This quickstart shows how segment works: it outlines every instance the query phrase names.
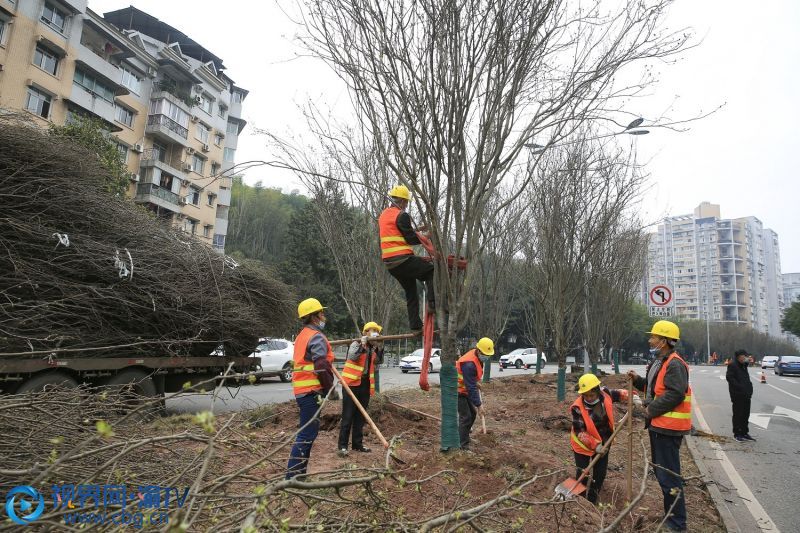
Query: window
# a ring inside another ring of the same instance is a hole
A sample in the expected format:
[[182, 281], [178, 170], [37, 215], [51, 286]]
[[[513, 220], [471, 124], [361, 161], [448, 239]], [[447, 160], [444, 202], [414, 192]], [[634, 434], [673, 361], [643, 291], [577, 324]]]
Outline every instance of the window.
[[50, 2], [45, 2], [43, 12], [41, 17], [41, 21], [53, 29], [63, 34], [65, 30], [67, 16], [65, 12], [58, 8]]
[[213, 228], [213, 226], [209, 225], [204, 225], [203, 230], [203, 236], [207, 238], [211, 236], [211, 232]]
[[141, 88], [141, 78], [136, 74], [132, 71], [125, 67], [122, 67], [122, 84], [133, 92], [134, 94], [139, 95]]
[[213, 100], [209, 97], [206, 94], [201, 95], [200, 105], [201, 109], [210, 115], [213, 113]]
[[8, 24], [5, 18], [0, 17], [0, 45], [3, 45], [5, 42], [5, 38], [8, 31]]
[[[192, 166], [192, 170], [197, 173], [202, 174], [204, 169], [205, 160], [197, 155], [196, 154], [192, 156], [192, 160], [191, 164]], [[192, 202], [196, 205], [199, 202]]]
[[235, 159], [235, 149], [226, 147], [225, 149], [224, 147], [224, 161], [229, 162], [233, 162]]
[[184, 128], [188, 128], [189, 120], [189, 115], [172, 102], [165, 99], [151, 100], [150, 114], [163, 114]]
[[215, 234], [213, 238], [213, 247], [220, 249], [224, 249], [226, 235], [220, 234]]
[[213, 206], [215, 201], [216, 195], [213, 193], [208, 193], [208, 204], [209, 206]]
[[225, 105], [220, 104], [218, 108], [218, 116], [221, 118], [225, 118], [227, 113], [227, 107], [223, 106]]
[[166, 155], [167, 151], [166, 147], [156, 142], [153, 141], [151, 154], [153, 159], [163, 162], [166, 162]]
[[233, 102], [236, 103], [241, 103], [243, 100], [243, 96], [241, 92], [235, 91], [234, 91], [232, 97], [233, 95]]
[[217, 133], [214, 137], [214, 141], [215, 145], [220, 146], [222, 143], [224, 136], [223, 138], [222, 134]]
[[82, 69], [79, 68], [75, 70], [74, 83], [91, 93], [110, 102], [113, 102], [115, 94], [114, 90], [90, 73]]
[[159, 182], [159, 186], [167, 190], [172, 191], [173, 181], [175, 180], [174, 176], [162, 172], [160, 176]]
[[197, 206], [199, 204], [200, 194], [200, 190], [194, 187], [191, 187], [188, 195], [187, 196], [187, 201], [193, 205]]
[[33, 87], [29, 87], [26, 104], [26, 109], [31, 112], [36, 114], [44, 118], [49, 118], [51, 105], [51, 96]]
[[35, 49], [34, 60], [34, 64], [43, 70], [54, 76], [56, 75], [59, 61], [59, 57], [54, 53], [38, 44]]
[[210, 128], [202, 123], [198, 123], [196, 130], [196, 138], [205, 144], [209, 143]]
[[217, 163], [212, 163], [211, 166], [211, 176], [216, 176], [218, 173], [220, 169], [220, 165]]
[[187, 220], [186, 227], [186, 231], [194, 235], [196, 232], [198, 222], [196, 220], [188, 219]]
[[122, 106], [117, 106], [116, 119], [119, 122], [131, 128], [133, 127], [134, 113], [130, 110]]
[[121, 143], [117, 142], [116, 147], [120, 155], [121, 159], [123, 163], [127, 163], [128, 161], [129, 148], [125, 145]]
[[228, 134], [237, 135], [238, 135], [238, 124], [234, 122], [228, 122], [227, 124], [227, 128], [226, 130]]

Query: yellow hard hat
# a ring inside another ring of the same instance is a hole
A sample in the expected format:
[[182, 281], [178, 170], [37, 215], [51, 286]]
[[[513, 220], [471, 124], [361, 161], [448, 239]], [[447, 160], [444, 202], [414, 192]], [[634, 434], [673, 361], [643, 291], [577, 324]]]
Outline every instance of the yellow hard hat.
[[302, 301], [298, 306], [298, 317], [302, 318], [308, 315], [325, 309], [317, 299], [313, 298], [309, 298]]
[[680, 340], [680, 331], [678, 326], [672, 322], [664, 320], [656, 321], [648, 333], [675, 340]]
[[601, 383], [598, 377], [594, 374], [588, 373], [580, 377], [578, 383], [578, 393], [582, 394], [591, 390], [599, 386]]
[[406, 200], [410, 200], [411, 196], [409, 189], [403, 185], [396, 185], [388, 193], [390, 197], [401, 198]]
[[492, 340], [488, 337], [484, 337], [477, 342], [476, 346], [479, 351], [485, 355], [490, 356], [494, 354], [494, 344]]
[[362, 334], [367, 332], [368, 330], [373, 329], [377, 330], [378, 333], [381, 333], [382, 329], [382, 327], [372, 320], [371, 322], [366, 323], [362, 329]]

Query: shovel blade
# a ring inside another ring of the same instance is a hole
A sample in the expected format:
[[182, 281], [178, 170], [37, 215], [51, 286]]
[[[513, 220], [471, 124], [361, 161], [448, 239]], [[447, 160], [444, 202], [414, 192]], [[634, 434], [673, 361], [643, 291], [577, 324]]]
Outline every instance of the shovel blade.
[[555, 494], [565, 499], [571, 499], [576, 496], [583, 494], [586, 490], [586, 486], [579, 482], [574, 478], [568, 478], [557, 486], [555, 489]]

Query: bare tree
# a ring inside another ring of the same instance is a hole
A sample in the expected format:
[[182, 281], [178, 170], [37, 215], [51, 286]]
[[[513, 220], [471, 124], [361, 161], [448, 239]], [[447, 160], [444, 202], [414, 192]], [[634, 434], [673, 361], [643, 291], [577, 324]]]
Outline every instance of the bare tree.
[[584, 121], [609, 121], [627, 97], [637, 94], [652, 81], [647, 71], [639, 81], [626, 85], [614, 81], [620, 70], [643, 59], [668, 58], [686, 46], [686, 33], [661, 33], [659, 26], [669, 1], [625, 1], [618, 11], [606, 15], [598, 0], [587, 8], [582, 3], [552, 0], [374, 2], [369, 0], [306, 0], [305, 42], [311, 52], [327, 61], [348, 85], [355, 108], [383, 154], [381, 158], [396, 179], [410, 187], [437, 250], [434, 281], [444, 366], [442, 377], [443, 448], [456, 447], [455, 386], [456, 332], [466, 323], [472, 284], [479, 270], [471, 267], [463, 278], [447, 270], [448, 254], [474, 261], [486, 246], [483, 228], [497, 215], [486, 208], [497, 195], [513, 199], [530, 184], [532, 174], [522, 173], [517, 180], [513, 173], [533, 139], [546, 137], [552, 146]]

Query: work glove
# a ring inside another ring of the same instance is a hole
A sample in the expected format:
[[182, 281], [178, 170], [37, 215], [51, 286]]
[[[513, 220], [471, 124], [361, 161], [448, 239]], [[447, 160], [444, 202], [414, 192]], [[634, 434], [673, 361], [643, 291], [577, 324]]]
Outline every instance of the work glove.
[[605, 449], [602, 443], [600, 444], [598, 444], [595, 449], [595, 453], [599, 454], [603, 453], [604, 448]]
[[361, 337], [360, 341], [362, 345], [362, 346], [366, 346], [368, 341], [368, 337], [365, 335]]
[[641, 398], [638, 394], [634, 394], [633, 397], [633, 402], [634, 406], [638, 407], [642, 407], [643, 405], [642, 399]]
[[329, 396], [329, 399], [333, 401], [337, 401], [341, 399], [336, 389], [332, 390]]

